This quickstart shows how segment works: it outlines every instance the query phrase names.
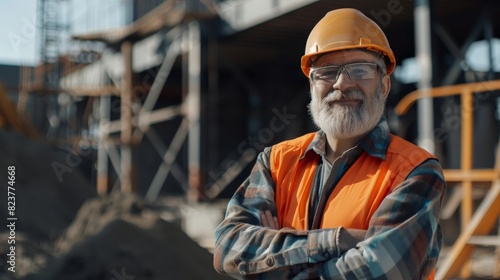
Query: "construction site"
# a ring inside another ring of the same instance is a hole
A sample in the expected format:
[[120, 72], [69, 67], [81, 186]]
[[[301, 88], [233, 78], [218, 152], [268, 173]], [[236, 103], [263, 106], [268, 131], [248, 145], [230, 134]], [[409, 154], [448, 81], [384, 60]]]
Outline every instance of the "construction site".
[[[37, 0], [37, 65], [0, 66], [0, 173], [2, 197], [0, 217], [9, 226], [0, 228], [0, 280], [23, 279], [227, 279], [213, 269], [214, 230], [224, 217], [227, 203], [235, 191], [250, 173], [258, 154], [267, 146], [317, 130], [308, 112], [311, 85], [299, 66], [309, 32], [329, 10], [346, 7], [356, 8], [376, 22], [386, 34], [397, 61], [386, 106], [386, 114], [391, 132], [434, 153], [443, 166], [447, 187], [441, 214], [444, 241], [435, 279], [500, 279], [500, 52], [500, 0], [388, 0], [378, 1], [344, 0], [124, 0], [98, 1], [67, 0]], [[15, 187], [15, 208], [9, 208], [7, 195]], [[13, 231], [15, 235], [15, 272], [11, 264]]]

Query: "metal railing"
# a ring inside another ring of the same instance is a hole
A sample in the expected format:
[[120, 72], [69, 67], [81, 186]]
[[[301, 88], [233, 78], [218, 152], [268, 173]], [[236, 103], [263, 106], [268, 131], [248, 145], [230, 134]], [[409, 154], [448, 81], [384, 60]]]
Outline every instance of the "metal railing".
[[[446, 182], [456, 182], [461, 184], [462, 191], [461, 218], [462, 230], [450, 251], [438, 269], [435, 279], [444, 279], [458, 276], [462, 271], [462, 276], [468, 277], [471, 271], [461, 270], [467, 266], [468, 261], [477, 243], [473, 242], [479, 235], [483, 239], [490, 233], [500, 214], [500, 145], [497, 149], [495, 166], [490, 169], [473, 169], [474, 113], [474, 94], [490, 91], [500, 90], [500, 80], [488, 81], [446, 86], [414, 91], [405, 96], [395, 107], [396, 114], [403, 116], [416, 101], [425, 98], [432, 98], [460, 96], [461, 104], [461, 151], [460, 169], [443, 169]], [[474, 213], [472, 186], [477, 182], [491, 182], [492, 186]], [[500, 241], [499, 237], [492, 239], [491, 246]], [[495, 270], [495, 274], [500, 273]]]

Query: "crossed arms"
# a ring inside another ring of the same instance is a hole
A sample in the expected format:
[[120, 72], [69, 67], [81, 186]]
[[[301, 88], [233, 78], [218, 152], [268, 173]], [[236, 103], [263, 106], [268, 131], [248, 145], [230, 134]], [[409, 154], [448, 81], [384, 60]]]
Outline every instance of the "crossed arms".
[[318, 277], [326, 279], [415, 279], [419, 277], [427, 277], [436, 264], [442, 241], [441, 231], [438, 223], [440, 206], [445, 184], [437, 160], [428, 160], [412, 171], [405, 181], [386, 197], [371, 219], [368, 230], [337, 228], [330, 228], [315, 230], [297, 230], [289, 228], [280, 228], [276, 218], [276, 206], [274, 200], [274, 184], [269, 173], [268, 154], [264, 152], [259, 155], [251, 175], [238, 189], [228, 205], [225, 219], [215, 231], [216, 243], [214, 255], [214, 267], [220, 273], [242, 279], [308, 279]]

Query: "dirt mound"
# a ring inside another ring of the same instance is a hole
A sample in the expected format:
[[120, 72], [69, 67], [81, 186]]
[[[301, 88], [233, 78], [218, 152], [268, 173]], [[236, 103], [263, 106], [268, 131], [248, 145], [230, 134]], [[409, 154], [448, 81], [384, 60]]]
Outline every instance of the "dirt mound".
[[97, 234], [92, 236], [75, 246], [64, 256], [60, 262], [35, 277], [30, 277], [26, 279], [52, 280], [57, 279], [70, 279], [74, 280], [85, 279], [101, 279], [105, 280], [112, 279], [156, 279], [160, 280], [167, 279], [204, 279], [211, 280], [224, 278], [213, 271], [210, 253], [201, 248], [185, 235], [179, 228], [160, 219], [156, 219], [151, 228], [146, 230], [121, 219], [116, 219], [108, 224]]
[[[43, 142], [30, 140], [16, 133], [0, 130], [0, 181], [7, 182], [7, 166], [15, 166], [15, 211], [16, 223], [15, 274], [7, 271], [7, 253], [11, 250], [7, 242], [12, 234], [4, 229], [0, 233], [0, 279], [62, 279], [66, 280], [91, 279], [115, 280], [122, 279], [134, 280], [145, 279], [226, 279], [216, 273], [212, 266], [212, 255], [185, 234], [179, 225], [163, 220], [160, 216], [165, 214], [165, 209], [157, 205], [148, 205], [136, 196], [113, 193], [104, 197], [98, 197], [94, 189], [80, 170], [78, 165], [81, 159], [69, 152], [55, 149]], [[1, 199], [0, 204], [0, 218], [6, 221], [8, 216], [7, 199]], [[0, 184], [0, 191], [6, 194], [8, 190], [6, 184]]]
[[[97, 196], [96, 192], [79, 169], [77, 164], [80, 159], [75, 155], [67, 151], [58, 150], [41, 141], [34, 141], [14, 132], [5, 131], [0, 129], [0, 182], [7, 182], [7, 167], [12, 166], [15, 170], [14, 191], [15, 205], [16, 231], [25, 233], [28, 237], [38, 242], [50, 242], [56, 239], [72, 221], [81, 206], [86, 200]], [[7, 217], [7, 197], [1, 196], [5, 198], [0, 200], [0, 219], [5, 221]], [[7, 183], [1, 183], [0, 190], [3, 194], [7, 194]]]
[[37, 274], [25, 279], [49, 279], [143, 279], [226, 279], [215, 272], [212, 266], [212, 255], [185, 234], [179, 226], [161, 219], [159, 213], [146, 204], [143, 200], [133, 195], [127, 195], [117, 192], [105, 197], [100, 197], [87, 201], [81, 208], [73, 222], [55, 243], [54, 248], [55, 252], [61, 256], [61, 260]]
[[143, 212], [146, 212], [144, 201], [133, 195], [126, 195], [118, 192], [114, 192], [107, 196], [94, 198], [86, 201], [77, 214], [74, 220], [55, 243], [54, 249], [61, 254], [68, 252], [69, 249], [88, 237], [96, 234], [102, 230], [109, 223], [117, 219], [122, 219], [138, 225], [140, 227], [147, 229], [151, 227], [151, 220], [142, 216]]

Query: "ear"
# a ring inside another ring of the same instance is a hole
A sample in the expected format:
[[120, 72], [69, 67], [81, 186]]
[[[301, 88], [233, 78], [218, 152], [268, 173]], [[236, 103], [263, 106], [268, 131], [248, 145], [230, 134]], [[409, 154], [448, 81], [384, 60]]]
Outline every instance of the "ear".
[[390, 75], [384, 75], [382, 78], [382, 94], [384, 97], [384, 99], [386, 99], [390, 91], [391, 87], [391, 82]]

